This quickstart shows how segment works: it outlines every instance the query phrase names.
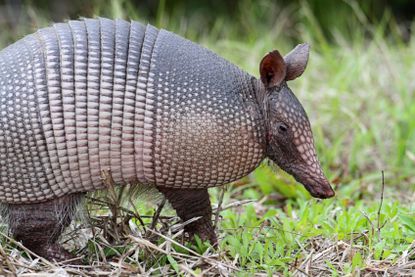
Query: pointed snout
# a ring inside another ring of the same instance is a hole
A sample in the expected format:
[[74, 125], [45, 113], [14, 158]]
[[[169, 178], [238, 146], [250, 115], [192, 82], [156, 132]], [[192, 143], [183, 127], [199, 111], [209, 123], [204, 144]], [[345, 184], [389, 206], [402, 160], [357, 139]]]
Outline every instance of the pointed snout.
[[335, 193], [326, 177], [322, 174], [319, 176], [308, 175], [304, 175], [304, 172], [301, 172], [298, 174], [294, 173], [292, 174], [297, 181], [304, 185], [304, 186], [307, 190], [312, 196], [317, 198], [324, 199], [334, 197]]
[[302, 182], [301, 182], [304, 186], [309, 192], [312, 196], [317, 198], [324, 199], [334, 197], [335, 193], [330, 184], [327, 180], [317, 180], [309, 179]]

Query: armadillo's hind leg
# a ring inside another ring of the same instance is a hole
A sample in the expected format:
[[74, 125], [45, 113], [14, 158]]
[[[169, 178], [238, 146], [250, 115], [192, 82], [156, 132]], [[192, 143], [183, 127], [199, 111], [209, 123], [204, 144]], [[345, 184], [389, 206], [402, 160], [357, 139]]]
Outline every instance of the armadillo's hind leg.
[[200, 219], [185, 226], [185, 230], [192, 238], [195, 233], [204, 241], [209, 240], [213, 246], [217, 244], [217, 239], [211, 219], [212, 211], [209, 196], [207, 189], [181, 189], [163, 188], [157, 187], [164, 195], [176, 211], [177, 215], [184, 221], [197, 217], [201, 217]]
[[75, 257], [57, 243], [59, 237], [63, 231], [70, 223], [75, 212], [76, 208], [82, 197], [82, 194], [72, 194], [56, 199], [41, 203], [32, 204], [8, 205], [8, 215], [10, 231], [15, 239], [22, 242], [24, 246], [39, 255], [51, 261], [55, 260], [60, 261], [67, 260]]

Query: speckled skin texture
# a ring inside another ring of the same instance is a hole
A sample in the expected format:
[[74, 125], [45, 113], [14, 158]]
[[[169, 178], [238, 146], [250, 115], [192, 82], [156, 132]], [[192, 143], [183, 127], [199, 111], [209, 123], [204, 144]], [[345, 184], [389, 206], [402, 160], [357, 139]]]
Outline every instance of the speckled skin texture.
[[265, 136], [254, 93], [254, 79], [233, 65], [206, 49], [169, 32], [135, 22], [115, 21], [104, 19], [89, 19], [56, 24], [26, 37], [0, 53], [0, 201], [8, 203], [37, 203], [75, 193], [105, 188], [100, 176], [102, 170], [110, 170], [116, 183], [121, 185], [132, 182], [163, 187], [186, 188], [207, 188], [230, 182], [246, 175], [256, 167], [265, 156]]
[[[154, 177], [148, 175], [148, 179], [153, 181], [159, 186], [181, 188], [207, 188], [227, 183], [245, 176], [254, 169], [265, 156], [265, 133], [263, 119], [259, 117], [259, 106], [255, 100], [254, 78], [245, 73], [235, 66], [198, 46], [171, 33], [161, 30], [157, 39], [152, 58], [153, 64], [150, 76], [153, 80], [155, 95], [155, 128], [151, 131], [154, 138], [153, 156]], [[157, 66], [161, 60], [164, 66]]]

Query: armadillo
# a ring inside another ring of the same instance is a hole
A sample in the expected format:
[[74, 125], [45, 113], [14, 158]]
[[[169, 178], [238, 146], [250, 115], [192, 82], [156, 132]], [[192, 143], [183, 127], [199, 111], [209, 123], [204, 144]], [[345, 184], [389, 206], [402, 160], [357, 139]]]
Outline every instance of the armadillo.
[[283, 58], [277, 50], [267, 53], [260, 64], [260, 79], [256, 78], [207, 49], [168, 31], [134, 21], [114, 20], [99, 18], [58, 23], [23, 38], [0, 52], [0, 201], [6, 208], [11, 234], [35, 253], [50, 259], [63, 260], [72, 256], [56, 242], [62, 231], [70, 223], [74, 208], [85, 193], [106, 187], [101, 176], [103, 171], [109, 172], [117, 185], [138, 184], [156, 187], [166, 197], [182, 220], [202, 217], [184, 228], [188, 233], [216, 243], [217, 239], [211, 221], [211, 208], [207, 189], [229, 183], [249, 174], [267, 157], [305, 186], [313, 196], [321, 198], [331, 197], [335, 194], [322, 170], [316, 154], [310, 124], [302, 105], [287, 86], [287, 82], [301, 76], [308, 62], [309, 46], [302, 43]]

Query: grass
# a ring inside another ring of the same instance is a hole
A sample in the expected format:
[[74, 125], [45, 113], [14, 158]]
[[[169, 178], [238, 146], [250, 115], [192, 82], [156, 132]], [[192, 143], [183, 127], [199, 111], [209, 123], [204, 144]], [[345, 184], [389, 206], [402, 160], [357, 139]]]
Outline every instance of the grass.
[[[164, 209], [152, 233], [149, 229], [156, 205], [134, 200], [136, 208], [126, 205], [130, 212], [120, 212], [119, 217], [128, 219], [122, 224], [120, 219], [113, 226], [109, 209], [90, 199], [88, 206], [96, 234], [91, 234], [91, 227], [77, 224], [77, 232], [68, 234], [66, 238], [85, 238], [85, 244], [68, 246], [83, 253], [89, 262], [98, 261], [95, 266], [82, 269], [68, 267], [60, 268], [42, 261], [31, 263], [4, 235], [0, 255], [0, 273], [39, 271], [96, 274], [131, 272], [159, 275], [165, 274], [191, 276], [214, 274], [248, 276], [253, 274], [311, 276], [406, 275], [415, 274], [415, 180], [413, 174], [415, 166], [415, 107], [414, 103], [415, 45], [411, 37], [406, 41], [401, 40], [400, 27], [387, 11], [379, 22], [370, 22], [356, 1], [345, 1], [351, 9], [349, 25], [341, 29], [331, 28], [329, 37], [323, 29], [311, 6], [302, 0], [301, 5], [281, 8], [265, 0], [256, 5], [249, 1], [243, 1], [237, 8], [238, 20], [232, 23], [228, 18], [218, 17], [207, 31], [201, 23], [203, 16], [179, 16], [183, 10], [168, 10], [161, 5], [153, 22], [156, 26], [167, 28], [199, 42], [257, 76], [258, 64], [264, 53], [277, 48], [286, 54], [296, 43], [306, 41], [312, 45], [310, 62], [304, 76], [289, 84], [306, 109], [313, 127], [317, 150], [322, 164], [337, 193], [336, 198], [323, 201], [311, 199], [305, 190], [284, 172], [264, 164], [249, 176], [223, 189], [211, 189], [211, 198], [215, 207], [220, 202], [221, 211], [217, 230], [220, 238], [220, 245], [216, 251], [204, 243], [176, 245], [171, 238], [181, 239], [173, 230], [183, 228], [170, 208]], [[129, 17], [142, 20], [144, 16], [131, 7], [128, 1], [112, 1], [110, 5], [96, 5], [94, 14], [112, 17]], [[47, 15], [33, 21], [33, 15], [40, 12], [31, 7], [27, 13], [34, 27], [47, 25]], [[4, 46], [14, 37], [9, 34], [1, 34], [1, 42]], [[100, 198], [105, 202], [118, 205], [108, 195]], [[143, 228], [137, 218], [137, 210], [147, 228]], [[16, 31], [18, 36], [29, 31], [23, 29]], [[382, 169], [385, 173], [384, 186], [382, 191]], [[110, 227], [105, 231], [98, 227], [105, 224]], [[114, 231], [118, 232], [118, 244], [114, 236]]]

